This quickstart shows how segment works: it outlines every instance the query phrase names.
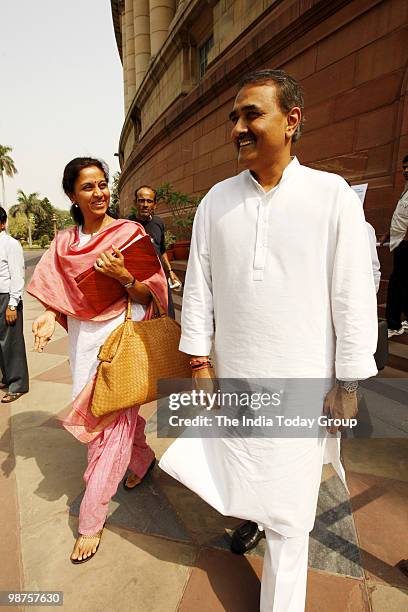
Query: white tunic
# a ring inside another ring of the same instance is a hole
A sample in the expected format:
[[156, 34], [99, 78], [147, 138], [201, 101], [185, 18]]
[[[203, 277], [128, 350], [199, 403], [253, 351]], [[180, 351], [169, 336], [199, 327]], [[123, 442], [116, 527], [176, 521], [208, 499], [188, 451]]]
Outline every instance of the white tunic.
[[[99, 363], [98, 356], [99, 350], [111, 332], [119, 326], [124, 320], [124, 312], [112, 319], [105, 321], [95, 321], [79, 320], [69, 316], [67, 317], [69, 350], [69, 360], [73, 382], [72, 389], [72, 399], [74, 400], [88, 382], [95, 374]], [[136, 321], [144, 319], [145, 309], [141, 304], [132, 303], [132, 319]], [[81, 247], [91, 240], [92, 234], [84, 234], [81, 227], [79, 229], [79, 243]]]
[[[376, 300], [366, 225], [358, 197], [339, 176], [302, 167], [295, 157], [286, 168], [279, 184], [267, 194], [248, 171], [215, 185], [201, 202], [195, 219], [183, 301], [181, 350], [192, 355], [209, 355], [213, 339], [218, 376], [224, 378], [327, 378], [327, 385], [322, 387], [321, 401], [313, 408], [317, 417], [321, 414], [324, 396], [334, 375], [341, 379], [365, 379], [377, 373], [374, 358], [377, 336]], [[179, 439], [164, 454], [160, 464], [163, 469], [195, 491], [222, 513], [255, 521], [288, 537], [312, 528], [320, 478], [325, 439]]]

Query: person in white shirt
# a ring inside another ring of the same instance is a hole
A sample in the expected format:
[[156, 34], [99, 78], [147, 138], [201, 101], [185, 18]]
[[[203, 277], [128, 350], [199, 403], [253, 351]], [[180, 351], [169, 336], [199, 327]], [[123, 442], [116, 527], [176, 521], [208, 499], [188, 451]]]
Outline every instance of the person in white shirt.
[[[408, 155], [406, 155], [402, 162], [402, 171], [406, 182], [392, 217], [389, 232], [381, 238], [380, 243], [382, 246], [389, 238], [390, 244], [389, 243], [390, 250], [393, 254], [393, 269], [389, 279], [387, 297], [386, 312], [386, 316], [388, 327], [388, 337], [390, 338], [396, 335], [400, 335], [408, 330], [408, 226]], [[403, 313], [406, 319], [401, 322]]]
[[[360, 200], [341, 177], [302, 166], [291, 154], [291, 145], [299, 138], [302, 125], [303, 97], [299, 84], [282, 70], [262, 70], [243, 78], [231, 113], [232, 137], [243, 172], [214, 186], [200, 203], [195, 218], [183, 300], [181, 350], [190, 355], [194, 379], [214, 377], [208, 356], [214, 339], [214, 354], [218, 378], [240, 379], [249, 387], [252, 379], [284, 379], [285, 385], [301, 381], [300, 400], [302, 404], [306, 378], [320, 383], [317, 400], [308, 406], [316, 421], [323, 414], [340, 419], [357, 415], [357, 381], [377, 374], [373, 356], [377, 340], [376, 300], [366, 225]], [[266, 547], [262, 579], [260, 608], [262, 612], [301, 612], [305, 604], [309, 531], [313, 528], [323, 461], [328, 459], [344, 477], [339, 459], [338, 426], [332, 422], [328, 432], [323, 426], [315, 437], [262, 437], [178, 438], [163, 455], [160, 467], [201, 496], [221, 513], [252, 521], [265, 527]]]
[[5, 210], [0, 207], [0, 368], [2, 376], [1, 389], [8, 389], [0, 402], [9, 403], [18, 399], [23, 394], [28, 392], [29, 386], [29, 380], [25, 346], [23, 332], [23, 312], [22, 295], [24, 287], [24, 277], [25, 269], [23, 251], [20, 243], [6, 233], [7, 214]]
[[374, 281], [376, 293], [379, 291], [381, 277], [380, 264], [378, 256], [377, 247], [377, 242], [375, 230], [373, 226], [367, 222], [366, 223], [369, 240], [370, 252], [371, 255], [372, 269]]

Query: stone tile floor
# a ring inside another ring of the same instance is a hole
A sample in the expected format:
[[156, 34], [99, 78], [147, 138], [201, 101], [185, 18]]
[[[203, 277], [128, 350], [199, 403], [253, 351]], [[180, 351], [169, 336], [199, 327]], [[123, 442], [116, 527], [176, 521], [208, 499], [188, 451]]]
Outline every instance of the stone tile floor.
[[[229, 535], [239, 521], [219, 514], [156, 467], [137, 490], [127, 493], [121, 485], [111, 503], [110, 512], [99, 552], [91, 563], [73, 567], [68, 558], [76, 535], [78, 510], [83, 488], [82, 476], [86, 463], [86, 449], [61, 427], [61, 418], [70, 406], [70, 383], [65, 332], [60, 328], [45, 354], [38, 355], [32, 352], [31, 323], [41, 308], [29, 295], [25, 298], [25, 331], [31, 377], [31, 392], [18, 401], [0, 408], [0, 496], [2, 515], [0, 534], [2, 559], [0, 590], [63, 590], [66, 610], [93, 611], [194, 612], [257, 612], [264, 542], [244, 558], [229, 553]], [[394, 565], [408, 554], [408, 439], [360, 439], [343, 440], [343, 459], [346, 468], [350, 497], [329, 465], [323, 471], [315, 528], [310, 536], [309, 573], [306, 611], [311, 612], [342, 612], [346, 611], [401, 612], [408, 610], [408, 580]], [[141, 408], [147, 423], [148, 440], [159, 457], [171, 441], [157, 438], [155, 404]]]

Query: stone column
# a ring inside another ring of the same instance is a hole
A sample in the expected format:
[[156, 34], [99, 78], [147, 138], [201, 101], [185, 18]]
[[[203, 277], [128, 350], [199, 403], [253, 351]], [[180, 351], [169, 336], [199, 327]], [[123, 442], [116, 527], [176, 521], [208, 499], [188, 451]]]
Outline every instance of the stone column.
[[175, 10], [175, 0], [149, 0], [150, 14], [150, 32], [151, 54], [153, 56], [159, 51], [165, 40], [167, 38], [169, 26], [174, 16]]
[[127, 60], [126, 37], [126, 32], [125, 15], [124, 11], [121, 15], [121, 25], [122, 47], [122, 57], [123, 71], [124, 93], [124, 99], [125, 115], [128, 108], [128, 99], [127, 76]]
[[133, 0], [134, 24], [134, 40], [135, 62], [135, 75], [136, 91], [137, 91], [147, 71], [150, 59], [150, 55], [151, 51], [150, 46], [150, 23], [149, 0]]
[[126, 54], [127, 76], [128, 106], [129, 107], [136, 92], [135, 67], [134, 38], [134, 23], [133, 4], [133, 0], [125, 0], [125, 16], [126, 38]]

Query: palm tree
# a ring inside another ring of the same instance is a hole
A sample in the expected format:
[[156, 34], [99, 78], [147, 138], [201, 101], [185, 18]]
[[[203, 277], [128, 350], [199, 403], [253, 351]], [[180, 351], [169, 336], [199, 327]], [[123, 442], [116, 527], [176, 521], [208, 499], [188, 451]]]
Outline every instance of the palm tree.
[[12, 217], [14, 217], [18, 214], [22, 214], [27, 218], [28, 224], [28, 239], [29, 247], [32, 248], [32, 215], [36, 214], [39, 218], [44, 218], [46, 214], [41, 203], [38, 192], [34, 192], [28, 195], [26, 195], [20, 188], [17, 192], [17, 198], [18, 204], [12, 206], [9, 212]]
[[9, 154], [12, 150], [12, 147], [0, 145], [0, 173], [2, 184], [2, 203], [3, 207], [7, 210], [5, 189], [4, 174], [10, 177], [17, 173], [17, 170], [13, 160]]

